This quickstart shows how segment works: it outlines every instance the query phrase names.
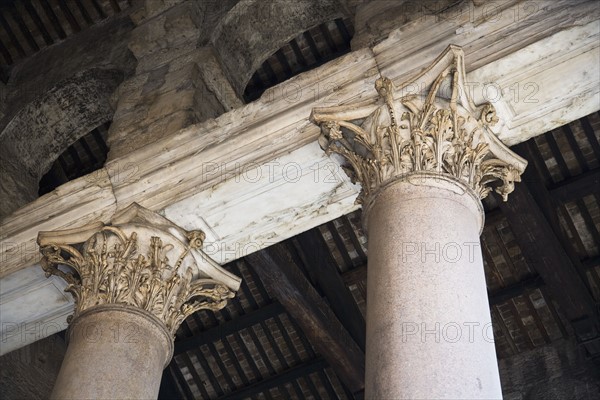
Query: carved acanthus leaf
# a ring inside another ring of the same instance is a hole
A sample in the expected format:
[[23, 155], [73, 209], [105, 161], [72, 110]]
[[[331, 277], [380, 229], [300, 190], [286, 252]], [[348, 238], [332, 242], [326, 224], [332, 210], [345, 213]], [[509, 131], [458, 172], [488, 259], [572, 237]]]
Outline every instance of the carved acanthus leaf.
[[[351, 164], [354, 171], [354, 179], [362, 184], [363, 191], [359, 201], [387, 182], [404, 175], [421, 171], [433, 172], [454, 177], [469, 186], [482, 199], [493, 189], [505, 199], [514, 188], [514, 182], [518, 182], [526, 164], [524, 160], [506, 148], [489, 128], [498, 122], [494, 107], [489, 103], [477, 108], [465, 91], [464, 65], [462, 49], [450, 45], [448, 50], [425, 71], [411, 82], [414, 87], [428, 87], [427, 93], [406, 95], [395, 98], [394, 93], [407, 93], [407, 84], [396, 91], [391, 80], [383, 77], [374, 84], [381, 100], [375, 106], [352, 104], [339, 107], [314, 109], [310, 120], [321, 126], [322, 134], [319, 140], [321, 146], [328, 154], [333, 152], [341, 155]], [[444, 83], [450, 81], [448, 94], [445, 98], [440, 95]], [[435, 70], [437, 74], [434, 79], [429, 78]]]
[[119, 226], [103, 226], [84, 242], [62, 241], [60, 232], [53, 238], [45, 238], [50, 233], [41, 233], [39, 239], [42, 256], [41, 264], [47, 276], [55, 275], [64, 279], [68, 285], [65, 290], [73, 295], [75, 302], [75, 317], [85, 310], [98, 305], [118, 304], [136, 307], [149, 312], [165, 323], [168, 330], [173, 334], [185, 318], [194, 312], [203, 309], [216, 311], [225, 307], [227, 300], [234, 297], [235, 291], [222, 282], [208, 278], [194, 278], [195, 259], [189, 252], [200, 248], [205, 237], [202, 231], [187, 232], [187, 244], [163, 231], [142, 226], [136, 231], [136, 225], [128, 225], [124, 228]]

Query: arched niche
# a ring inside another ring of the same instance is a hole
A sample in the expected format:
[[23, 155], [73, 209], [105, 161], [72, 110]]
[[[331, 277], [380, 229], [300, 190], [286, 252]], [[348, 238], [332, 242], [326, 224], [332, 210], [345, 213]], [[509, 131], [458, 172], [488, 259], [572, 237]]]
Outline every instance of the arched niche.
[[242, 96], [245, 88], [253, 74], [267, 58], [296, 36], [321, 23], [348, 16], [348, 12], [340, 0], [301, 0], [292, 2], [288, 0], [279, 0], [263, 1], [249, 0], [239, 2], [224, 16], [212, 35], [211, 41], [218, 53], [226, 73], [238, 95]]
[[302, 73], [313, 69], [345, 54], [351, 50], [351, 42], [354, 32], [353, 25], [350, 18], [339, 18], [316, 26], [298, 35], [263, 62], [260, 68], [255, 71], [244, 91], [244, 100], [248, 103], [253, 101], [262, 96], [265, 90]]
[[82, 72], [56, 85], [46, 93], [23, 107], [15, 115], [0, 134], [2, 145], [0, 149], [0, 195], [2, 202], [0, 209], [0, 218], [8, 215], [18, 208], [37, 198], [38, 184], [41, 177], [49, 170], [56, 158], [74, 142], [98, 126], [112, 119], [114, 111], [110, 103], [110, 97], [124, 78], [123, 71], [112, 69], [99, 69], [93, 68]]

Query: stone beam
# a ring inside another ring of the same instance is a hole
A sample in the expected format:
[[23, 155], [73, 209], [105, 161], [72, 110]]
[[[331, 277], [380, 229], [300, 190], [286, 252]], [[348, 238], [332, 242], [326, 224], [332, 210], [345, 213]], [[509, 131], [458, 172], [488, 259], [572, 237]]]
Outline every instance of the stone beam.
[[[152, 210], [160, 212], [185, 229], [203, 229], [207, 233], [206, 250], [218, 262], [230, 261], [290, 237], [356, 209], [354, 201], [361, 187], [351, 184], [335, 158], [326, 157], [315, 142], [320, 132], [308, 120], [311, 108], [360, 102], [373, 105], [377, 95], [372, 86], [382, 72], [398, 84], [432, 61], [450, 42], [464, 47], [468, 82], [474, 82], [473, 87], [487, 88], [489, 93], [476, 90], [473, 96], [476, 104], [486, 100], [493, 103], [501, 119], [500, 139], [506, 144], [512, 145], [600, 109], [600, 71], [596, 61], [600, 55], [600, 45], [598, 39], [600, 12], [592, 2], [536, 2], [540, 9], [535, 15], [507, 18], [519, 11], [518, 4], [502, 9], [503, 18], [486, 20], [474, 19], [434, 22], [417, 20], [395, 31], [385, 40], [374, 47], [356, 51], [268, 90], [259, 100], [210, 120], [187, 128], [174, 135], [112, 160], [102, 169], [65, 185], [29, 204], [4, 220], [1, 227], [0, 278], [27, 268], [37, 268], [38, 255], [35, 240], [38, 231], [80, 226], [92, 220], [101, 220], [134, 201]], [[502, 89], [502, 96], [492, 96], [495, 87]], [[34, 321], [24, 316], [18, 323]]]

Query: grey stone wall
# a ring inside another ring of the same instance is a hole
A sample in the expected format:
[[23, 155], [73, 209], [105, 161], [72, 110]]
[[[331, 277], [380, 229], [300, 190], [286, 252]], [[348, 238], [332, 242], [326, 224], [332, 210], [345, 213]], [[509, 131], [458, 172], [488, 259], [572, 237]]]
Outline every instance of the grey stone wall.
[[99, 125], [112, 119], [114, 111], [110, 98], [122, 80], [133, 72], [136, 61], [127, 47], [127, 38], [133, 26], [129, 17], [125, 16], [96, 25], [83, 32], [53, 46], [48, 47], [14, 66], [8, 83], [3, 89], [3, 105], [0, 115], [0, 189], [0, 219], [37, 198], [39, 180], [61, 153], [70, 145]]

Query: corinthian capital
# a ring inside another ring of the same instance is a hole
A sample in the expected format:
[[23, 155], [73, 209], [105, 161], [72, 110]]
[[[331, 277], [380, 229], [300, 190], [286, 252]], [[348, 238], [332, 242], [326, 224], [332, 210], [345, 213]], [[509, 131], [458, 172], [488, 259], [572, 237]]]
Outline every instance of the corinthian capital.
[[497, 137], [492, 128], [498, 120], [494, 107], [490, 103], [475, 106], [466, 89], [463, 50], [455, 46], [450, 46], [441, 56], [421, 74], [396, 88], [390, 79], [382, 77], [376, 81], [375, 87], [379, 95], [376, 103], [349, 104], [337, 107], [315, 108], [311, 116], [311, 121], [321, 126], [320, 146], [328, 153], [339, 153], [352, 165], [351, 177], [362, 184], [363, 191], [361, 197], [368, 196], [384, 184], [407, 175], [422, 171], [452, 177], [466, 184], [481, 200], [493, 189], [506, 200], [526, 166], [526, 161], [508, 149]]
[[228, 299], [233, 298], [242, 280], [223, 269], [206, 254], [201, 249], [205, 234], [201, 231], [185, 231], [165, 218], [134, 203], [112, 218], [111, 224], [96, 223], [75, 229], [51, 232], [39, 232], [38, 243], [43, 256], [41, 264], [47, 276], [56, 275], [64, 279], [69, 284], [65, 290], [72, 294], [76, 305], [73, 317], [94, 306], [110, 304], [132, 306], [147, 311], [162, 321], [173, 335], [180, 324], [187, 316], [200, 309], [218, 310], [224, 307]]

